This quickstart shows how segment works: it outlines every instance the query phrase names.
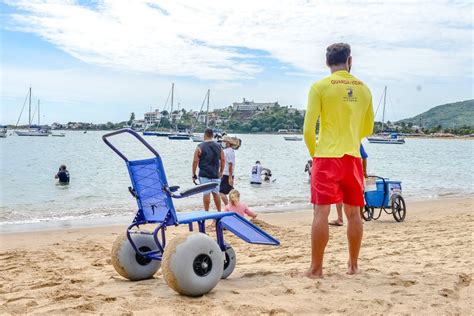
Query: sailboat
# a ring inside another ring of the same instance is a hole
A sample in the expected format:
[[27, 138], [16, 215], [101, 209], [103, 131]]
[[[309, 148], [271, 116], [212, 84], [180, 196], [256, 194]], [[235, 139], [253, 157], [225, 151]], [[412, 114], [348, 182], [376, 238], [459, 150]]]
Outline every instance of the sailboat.
[[371, 136], [366, 139], [370, 142], [368, 143], [390, 144], [404, 144], [405, 142], [404, 138], [400, 137], [397, 133], [391, 133], [388, 135], [384, 133], [384, 128], [385, 122], [384, 124], [385, 114], [386, 98], [387, 90], [387, 86], [385, 86], [383, 96], [383, 106], [382, 121], [382, 125], [381, 134]]
[[[209, 126], [209, 116], [208, 118], [209, 110], [210, 90], [209, 88], [204, 99], [204, 100], [195, 122], [194, 127], [193, 125], [193, 130], [198, 121], [199, 117], [199, 115], [202, 111], [203, 106], [205, 101], [207, 100], [206, 116], [205, 117], [206, 128], [210, 127]], [[192, 138], [193, 142], [203, 142], [204, 140], [203, 136], [201, 135], [193, 135]]]
[[[173, 140], [188, 140], [190, 139], [192, 135], [186, 132], [180, 132], [178, 131], [177, 124], [175, 124], [175, 132], [168, 135], [168, 139]], [[174, 83], [172, 84], [171, 101], [171, 111], [170, 113], [171, 117], [171, 121], [173, 121], [173, 112], [174, 92]], [[179, 109], [179, 105], [178, 103], [178, 107]]]
[[[32, 90], [30, 86], [28, 94], [29, 104], [29, 125], [28, 123], [29, 130], [27, 131], [15, 131], [15, 133], [19, 136], [49, 136], [52, 132], [48, 129], [43, 129], [40, 125], [40, 101], [38, 100], [37, 110], [38, 112], [38, 124], [36, 125], [32, 125], [31, 106]], [[22, 111], [19, 118], [17, 122], [17, 126], [21, 118], [21, 114], [23, 112], [23, 108]]]
[[[167, 137], [171, 135], [172, 134], [171, 132], [161, 131], [146, 131], [147, 127], [145, 127], [144, 131], [141, 133], [145, 136], [150, 136]], [[173, 102], [174, 92], [174, 83], [172, 83], [171, 89], [170, 94], [171, 92], [171, 97], [172, 101], [170, 102]], [[166, 101], [165, 108], [166, 109], [168, 98]], [[172, 111], [172, 105], [171, 107], [171, 113]], [[160, 118], [160, 122], [161, 124], [161, 120]], [[169, 95], [168, 96], [169, 98]]]

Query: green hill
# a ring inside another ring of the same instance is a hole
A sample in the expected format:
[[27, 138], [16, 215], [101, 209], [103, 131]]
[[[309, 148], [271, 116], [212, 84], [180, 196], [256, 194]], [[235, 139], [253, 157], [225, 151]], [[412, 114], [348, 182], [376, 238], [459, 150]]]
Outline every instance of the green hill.
[[465, 126], [474, 127], [474, 100], [467, 100], [459, 102], [446, 104], [437, 106], [427, 111], [416, 116], [398, 121], [397, 123], [413, 124], [419, 126], [421, 121], [422, 128], [433, 128], [439, 126], [443, 128], [448, 128]]

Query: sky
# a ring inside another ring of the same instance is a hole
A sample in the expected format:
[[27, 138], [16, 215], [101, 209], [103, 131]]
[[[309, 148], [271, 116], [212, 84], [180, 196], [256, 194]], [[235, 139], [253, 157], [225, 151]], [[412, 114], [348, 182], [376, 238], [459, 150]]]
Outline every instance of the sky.
[[[348, 42], [352, 48], [353, 64], [352, 73], [367, 84], [372, 91], [375, 109], [379, 103], [384, 87], [388, 86], [386, 116], [392, 121], [416, 115], [434, 106], [473, 98], [473, 19], [474, 7], [471, 1], [325, 1], [281, 0], [277, 1], [167, 0], [30, 0], [0, 1], [1, 62], [0, 95], [1, 108], [0, 124], [16, 124], [30, 85], [33, 92], [33, 103], [41, 100], [41, 123], [80, 121], [98, 123], [110, 121], [115, 122], [127, 120], [133, 111], [139, 119], [150, 109], [163, 109], [172, 83], [175, 83], [175, 106], [199, 110], [207, 89], [211, 89], [211, 108], [224, 108], [244, 98], [258, 102], [274, 102], [304, 109], [310, 85], [329, 74], [325, 61], [325, 48], [335, 42]], [[27, 116], [23, 115], [20, 124], [27, 124]], [[376, 119], [382, 119], [380, 109]]]

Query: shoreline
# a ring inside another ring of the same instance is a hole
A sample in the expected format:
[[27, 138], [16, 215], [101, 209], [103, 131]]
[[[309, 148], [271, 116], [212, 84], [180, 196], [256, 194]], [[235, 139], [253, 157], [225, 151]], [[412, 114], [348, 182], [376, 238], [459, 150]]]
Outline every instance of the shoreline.
[[[360, 257], [361, 274], [351, 276], [345, 274], [347, 258], [346, 227], [330, 227], [330, 238], [325, 255], [324, 278], [320, 280], [303, 279], [300, 274], [308, 268], [310, 255], [311, 210], [260, 215], [255, 223], [281, 241], [280, 247], [273, 247], [248, 244], [226, 232], [226, 240], [233, 245], [238, 257], [235, 272], [226, 280], [221, 280], [214, 290], [201, 297], [191, 298], [178, 295], [167, 286], [159, 270], [152, 279], [136, 282], [125, 280], [116, 273], [111, 264], [110, 253], [114, 239], [125, 232], [126, 226], [116, 225], [104, 227], [73, 228], [36, 232], [0, 234], [2, 266], [0, 276], [4, 281], [0, 287], [0, 314], [30, 313], [51, 314], [103, 313], [108, 314], [189, 314], [274, 315], [334, 313], [338, 314], [353, 313], [357, 315], [380, 314], [450, 314], [469, 315], [474, 307], [472, 296], [473, 258], [468, 249], [472, 249], [473, 213], [474, 197], [429, 201], [407, 202], [407, 220], [398, 224], [391, 215], [384, 215], [377, 221], [365, 222], [363, 242]], [[169, 239], [186, 231], [186, 226], [168, 229]], [[336, 213], [331, 211], [330, 219], [335, 219]]]
[[[0, 226], [0, 235], [30, 232], [55, 231], [66, 229], [74, 229], [128, 225], [130, 224], [135, 214], [133, 211], [128, 215], [122, 215], [115, 217], [98, 217], [56, 220], [47, 220], [30, 223], [2, 223]], [[312, 207], [310, 203], [291, 203], [288, 205], [275, 207], [270, 211], [262, 211], [262, 209], [267, 209], [271, 206], [252, 206], [251, 209], [261, 215], [284, 214], [288, 213], [293, 214], [297, 212], [311, 211]], [[447, 200], [474, 199], [474, 193], [462, 196], [453, 196], [449, 195], [444, 197], [422, 198], [405, 198], [406, 203], [417, 203], [441, 201]]]

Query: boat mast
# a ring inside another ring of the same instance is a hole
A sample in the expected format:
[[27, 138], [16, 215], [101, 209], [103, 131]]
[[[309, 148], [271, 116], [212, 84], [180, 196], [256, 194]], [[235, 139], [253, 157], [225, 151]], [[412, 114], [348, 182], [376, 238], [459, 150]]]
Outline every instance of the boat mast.
[[208, 128], [209, 127], [208, 122], [209, 120], [208, 116], [209, 112], [209, 105], [210, 93], [210, 89], [208, 89], [207, 96], [207, 103], [206, 118], [206, 128]]
[[174, 83], [172, 83], [171, 94], [171, 107], [170, 114], [171, 122], [171, 126], [173, 123], [173, 110], [174, 94]]
[[40, 126], [40, 101], [38, 98], [38, 126]]
[[382, 128], [381, 132], [385, 131], [384, 130], [384, 122], [385, 112], [386, 98], [387, 86], [385, 86], [384, 91], [384, 100], [383, 107], [382, 124]]
[[29, 88], [29, 128], [31, 125], [31, 85]]

